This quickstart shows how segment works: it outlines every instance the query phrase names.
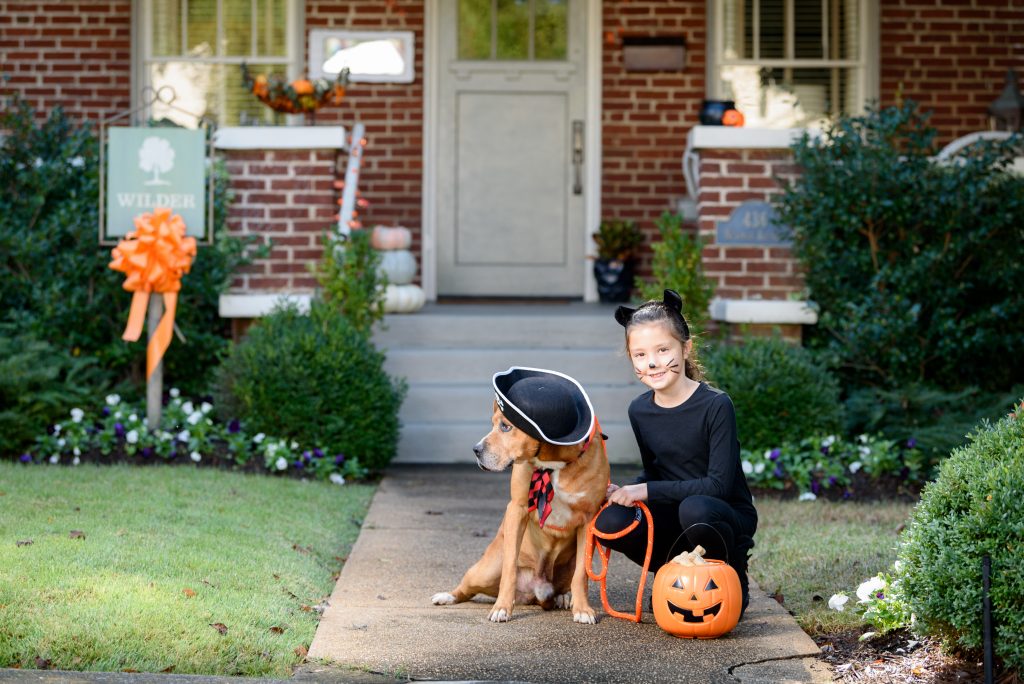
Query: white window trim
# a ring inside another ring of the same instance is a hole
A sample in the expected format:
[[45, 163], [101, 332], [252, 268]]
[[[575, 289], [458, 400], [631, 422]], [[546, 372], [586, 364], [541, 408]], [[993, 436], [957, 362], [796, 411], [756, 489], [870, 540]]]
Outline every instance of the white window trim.
[[[152, 0], [132, 0], [132, 14], [131, 84], [135, 106], [145, 105], [142, 95], [143, 90], [150, 86], [148, 62], [153, 59], [152, 12]], [[305, 0], [286, 0], [286, 11], [291, 28], [286, 35], [286, 51], [292, 58], [283, 60], [288, 64], [291, 74], [296, 75], [305, 73]], [[289, 125], [302, 125], [303, 116], [286, 116], [286, 120]], [[149, 117], [150, 113], [147, 108], [138, 114], [136, 124]], [[264, 60], [253, 60], [257, 65], [261, 61], [280, 63], [282, 59], [268, 58]], [[175, 61], [206, 61], [185, 58]]]
[[[862, 58], [858, 60], [846, 60], [766, 59], [761, 61], [775, 66], [786, 67], [848, 66], [858, 67], [858, 85], [861, 95], [862, 108], [868, 103], [879, 99], [879, 65], [880, 43], [879, 0], [860, 0], [860, 11], [862, 19], [859, 34], [859, 42]], [[708, 99], [724, 99], [724, 94], [721, 90], [718, 74], [720, 64], [719, 51], [724, 42], [723, 14], [720, 9], [718, 0], [707, 0], [706, 6], [707, 34], [709, 38], [706, 59], [706, 91]]]

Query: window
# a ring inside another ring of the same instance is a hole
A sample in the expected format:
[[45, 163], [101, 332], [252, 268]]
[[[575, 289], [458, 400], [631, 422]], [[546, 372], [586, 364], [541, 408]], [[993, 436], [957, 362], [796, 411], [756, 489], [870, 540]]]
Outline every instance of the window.
[[567, 55], [568, 25], [567, 0], [458, 0], [458, 56], [460, 60], [565, 60]]
[[832, 115], [861, 112], [867, 99], [877, 96], [877, 32], [869, 29], [877, 0], [709, 0], [709, 14], [712, 18], [715, 40], [709, 68], [710, 97], [734, 101], [737, 109], [744, 114], [746, 126], [774, 128], [816, 126]]
[[[273, 123], [276, 115], [248, 92], [242, 82], [241, 65], [245, 61], [253, 75], [264, 73], [294, 78], [303, 72], [301, 57], [301, 0], [144, 0], [144, 25], [147, 38], [143, 47], [143, 80], [155, 89], [171, 85], [175, 93], [174, 106], [198, 114], [211, 115], [220, 126]], [[185, 125], [195, 125], [187, 115], [156, 103], [151, 114], [156, 119], [165, 117]]]

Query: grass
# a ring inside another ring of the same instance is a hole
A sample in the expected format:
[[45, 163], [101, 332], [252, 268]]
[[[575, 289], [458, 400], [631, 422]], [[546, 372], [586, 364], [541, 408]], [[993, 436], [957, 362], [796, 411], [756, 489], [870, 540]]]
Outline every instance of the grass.
[[[749, 572], [765, 592], [782, 594], [785, 606], [795, 614], [800, 626], [812, 636], [860, 627], [864, 624], [851, 608], [857, 600], [854, 592], [860, 583], [881, 571], [890, 570], [896, 558], [897, 535], [913, 509], [913, 504], [897, 502], [865, 503], [816, 501], [812, 502], [770, 500], [759, 498], [756, 504], [759, 514], [759, 524]], [[851, 599], [844, 612], [828, 609], [828, 599], [837, 592], [845, 592]]]
[[306, 653], [319, 619], [315, 607], [329, 595], [343, 560], [356, 537], [374, 488], [366, 485], [337, 485], [184, 467], [47, 467], [0, 462], [0, 667], [191, 673], [286, 677]]

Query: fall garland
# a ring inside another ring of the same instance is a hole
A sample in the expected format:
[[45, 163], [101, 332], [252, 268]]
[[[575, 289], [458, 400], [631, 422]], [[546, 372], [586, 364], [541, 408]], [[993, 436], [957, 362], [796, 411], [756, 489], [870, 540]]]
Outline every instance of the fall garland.
[[313, 80], [302, 78], [288, 82], [279, 76], [260, 74], [252, 78], [247, 66], [244, 62], [241, 67], [244, 84], [259, 100], [275, 111], [290, 114], [297, 114], [314, 112], [323, 106], [341, 104], [348, 82], [349, 72], [347, 68], [341, 70], [333, 81], [323, 78]]

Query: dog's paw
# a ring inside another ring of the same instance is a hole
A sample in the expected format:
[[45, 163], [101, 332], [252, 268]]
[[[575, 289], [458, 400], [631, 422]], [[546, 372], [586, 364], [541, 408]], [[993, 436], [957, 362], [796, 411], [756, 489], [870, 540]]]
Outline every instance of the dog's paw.
[[504, 608], [494, 608], [489, 615], [489, 620], [492, 622], [507, 622], [511, 620], [511, 610], [507, 610]]
[[450, 605], [455, 603], [455, 598], [453, 594], [446, 592], [441, 592], [433, 595], [431, 600], [434, 605]]
[[583, 609], [574, 609], [573, 619], [575, 623], [586, 624], [596, 624], [596, 615], [594, 610], [588, 607]]
[[560, 594], [555, 597], [554, 602], [555, 607], [559, 609], [567, 609], [571, 608], [572, 602], [572, 596], [571, 592], [565, 592], [567, 593]]

